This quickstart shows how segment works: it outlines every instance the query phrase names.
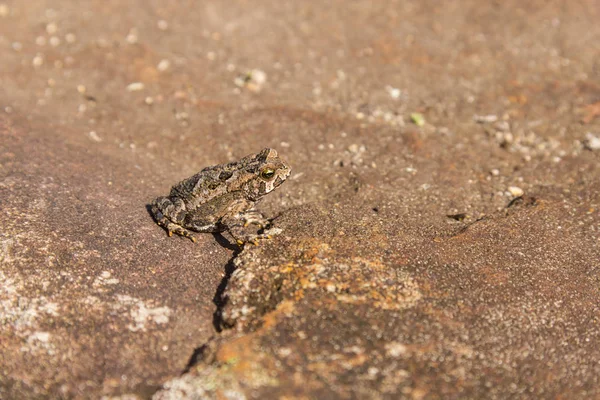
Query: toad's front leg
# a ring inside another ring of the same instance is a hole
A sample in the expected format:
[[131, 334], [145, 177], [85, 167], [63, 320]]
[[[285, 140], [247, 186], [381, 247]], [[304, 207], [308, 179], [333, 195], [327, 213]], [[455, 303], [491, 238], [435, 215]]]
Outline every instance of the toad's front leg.
[[150, 210], [153, 215], [155, 220], [159, 226], [165, 228], [170, 237], [174, 233], [183, 237], [186, 237], [195, 242], [196, 240], [191, 231], [188, 230], [182, 226], [184, 220], [187, 212], [184, 202], [179, 198], [160, 197], [151, 202]]
[[256, 225], [261, 230], [270, 225], [270, 222], [256, 210], [250, 210], [243, 213], [233, 213], [224, 217], [221, 222], [240, 246], [249, 242], [257, 245], [259, 240], [271, 238], [270, 234], [264, 233], [251, 232], [246, 228], [250, 225]]

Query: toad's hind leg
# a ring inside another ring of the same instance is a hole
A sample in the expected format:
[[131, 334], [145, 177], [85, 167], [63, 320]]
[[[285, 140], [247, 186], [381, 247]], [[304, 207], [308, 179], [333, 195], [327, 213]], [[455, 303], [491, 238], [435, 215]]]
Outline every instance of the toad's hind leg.
[[170, 237], [174, 233], [183, 237], [186, 237], [195, 242], [196, 240], [192, 233], [181, 225], [187, 213], [184, 202], [180, 198], [159, 197], [152, 202], [150, 206], [150, 210], [154, 218], [158, 225], [166, 229], [166, 231]]

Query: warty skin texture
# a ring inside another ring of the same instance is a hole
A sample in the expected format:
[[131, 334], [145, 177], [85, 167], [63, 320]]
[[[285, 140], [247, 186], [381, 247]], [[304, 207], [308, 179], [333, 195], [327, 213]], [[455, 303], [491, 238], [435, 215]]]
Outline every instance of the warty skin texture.
[[208, 167], [173, 186], [169, 195], [165, 197], [159, 197], [151, 203], [150, 210], [158, 225], [164, 227], [170, 236], [174, 233], [195, 240], [191, 231], [200, 232], [221, 232], [228, 231], [239, 244], [256, 241], [269, 236], [265, 233], [248, 232], [247, 227], [255, 224], [260, 230], [269, 226], [269, 221], [253, 208], [257, 201], [280, 186], [288, 177], [291, 170], [288, 164], [280, 158], [274, 149], [266, 148], [259, 153], [247, 156], [235, 162]]

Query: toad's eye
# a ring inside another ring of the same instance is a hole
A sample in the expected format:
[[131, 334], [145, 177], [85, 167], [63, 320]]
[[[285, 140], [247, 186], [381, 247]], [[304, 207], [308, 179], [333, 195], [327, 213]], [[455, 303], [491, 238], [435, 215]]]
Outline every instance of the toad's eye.
[[269, 168], [264, 168], [266, 169], [262, 170], [260, 175], [263, 179], [268, 180], [272, 179], [274, 177], [275, 173], [275, 172], [273, 169]]

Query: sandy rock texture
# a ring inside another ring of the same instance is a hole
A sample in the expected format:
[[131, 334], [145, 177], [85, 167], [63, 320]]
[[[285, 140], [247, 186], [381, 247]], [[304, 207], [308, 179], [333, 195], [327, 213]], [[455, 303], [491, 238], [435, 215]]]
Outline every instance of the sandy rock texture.
[[[600, 1], [523, 1], [348, 1], [132, 1], [0, 0], [0, 398], [209, 399], [311, 399], [595, 398], [600, 396], [600, 103]], [[197, 243], [168, 235], [153, 222], [146, 206], [175, 183], [210, 165], [232, 161], [271, 146], [293, 167], [290, 178], [259, 205], [281, 233], [270, 240], [240, 248], [226, 235], [199, 234]]]

